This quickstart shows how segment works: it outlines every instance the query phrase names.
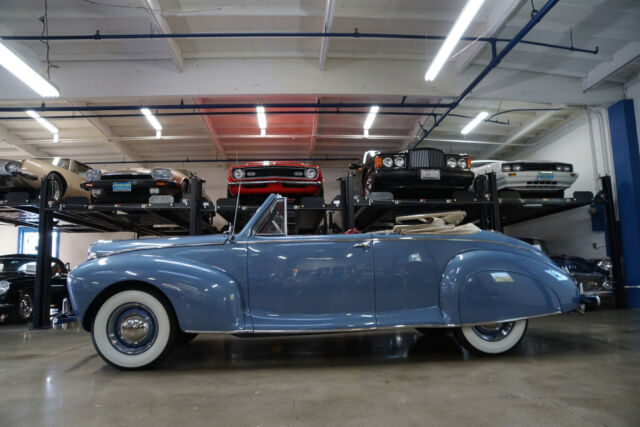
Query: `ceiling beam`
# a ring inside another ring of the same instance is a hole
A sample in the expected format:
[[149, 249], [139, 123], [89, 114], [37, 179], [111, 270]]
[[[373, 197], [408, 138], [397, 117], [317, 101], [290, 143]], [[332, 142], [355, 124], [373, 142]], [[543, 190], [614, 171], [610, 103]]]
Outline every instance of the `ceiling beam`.
[[[530, 121], [524, 124], [518, 129], [513, 132], [502, 140], [502, 144], [489, 150], [486, 154], [486, 158], [492, 158], [508, 147], [522, 139], [528, 134], [540, 127], [554, 116], [559, 111], [546, 111], [538, 114]], [[553, 108], [561, 108], [561, 106]]]
[[[326, 0], [325, 14], [324, 17], [323, 31], [326, 33], [330, 32], [332, 26], [335, 8], [335, 0]], [[321, 42], [320, 55], [319, 61], [320, 71], [325, 72], [325, 65], [328, 53], [330, 42], [330, 38], [324, 37]]]
[[[524, 3], [525, 0], [498, 0], [489, 14], [488, 19], [484, 25], [484, 31], [481, 33], [486, 37], [494, 37], [501, 31], [508, 21], [520, 8]], [[485, 43], [472, 42], [456, 57], [456, 67], [457, 73], [463, 72], [476, 58], [483, 49], [489, 45]]]
[[19, 136], [12, 133], [4, 126], [0, 125], [0, 141], [9, 145], [19, 150], [29, 156], [34, 157], [49, 157], [49, 154], [39, 150], [38, 148], [26, 144], [24, 139]]
[[[210, 139], [213, 143], [216, 151], [216, 155], [219, 159], [226, 160], [227, 158], [224, 147], [221, 142], [216, 129], [213, 124], [213, 116], [201, 116], [203, 122], [207, 130]], [[199, 104], [203, 104], [204, 100], [201, 98], [194, 98], [194, 103]]]
[[610, 61], [601, 63], [589, 71], [583, 81], [583, 89], [585, 92], [593, 88], [611, 76], [620, 71], [628, 65], [636, 61], [640, 56], [640, 41], [632, 41], [613, 54], [613, 59]]
[[[312, 156], [315, 150], [319, 123], [319, 114], [314, 114], [312, 124], [311, 131], [312, 129], [312, 135], [310, 139], [309, 152], [309, 157], [313, 157]], [[320, 103], [319, 102], [319, 98], [316, 98], [316, 102]]]
[[[157, 0], [142, 0], [155, 28], [163, 34], [170, 34], [173, 32], [168, 22], [161, 14], [161, 8]], [[168, 38], [163, 39], [167, 47], [172, 60], [178, 69], [178, 70], [182, 71], [184, 67], [182, 52], [180, 47], [175, 39]]]

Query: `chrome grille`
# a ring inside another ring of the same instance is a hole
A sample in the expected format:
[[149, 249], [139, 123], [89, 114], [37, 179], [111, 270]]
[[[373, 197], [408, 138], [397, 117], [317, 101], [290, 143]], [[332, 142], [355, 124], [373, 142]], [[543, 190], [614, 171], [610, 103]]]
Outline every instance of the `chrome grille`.
[[409, 150], [409, 166], [413, 168], [441, 168], [445, 166], [444, 152], [434, 149], [418, 149], [414, 150]]

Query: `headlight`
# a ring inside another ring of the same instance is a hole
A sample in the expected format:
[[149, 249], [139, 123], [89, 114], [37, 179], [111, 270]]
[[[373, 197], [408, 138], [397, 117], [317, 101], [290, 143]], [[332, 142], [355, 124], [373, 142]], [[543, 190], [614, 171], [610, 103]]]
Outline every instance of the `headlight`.
[[558, 164], [557, 166], [556, 164], [556, 169], [557, 171], [561, 171], [563, 170], [563, 166]]
[[162, 179], [167, 180], [171, 179], [172, 175], [171, 171], [169, 169], [163, 168], [155, 168], [151, 170], [151, 175], [153, 179]]
[[315, 179], [318, 175], [318, 173], [316, 169], [314, 168], [308, 168], [306, 169], [305, 170], [305, 177], [309, 179]]
[[232, 175], [234, 179], [240, 179], [244, 178], [245, 174], [244, 170], [239, 168], [232, 170]]
[[101, 170], [91, 169], [86, 172], [85, 179], [88, 181], [97, 181], [101, 179]]
[[511, 165], [507, 164], [503, 164], [502, 167], [502, 171], [506, 172], [510, 172], [512, 168], [511, 169]]
[[1, 280], [3, 281], [0, 281], [0, 295], [2, 295], [6, 293], [9, 290], [11, 283], [5, 280]]
[[565, 165], [564, 164], [563, 169], [566, 172], [570, 172], [571, 170], [571, 166], [569, 165]]
[[400, 167], [404, 167], [406, 163], [406, 161], [404, 157], [396, 157], [395, 156], [394, 161], [395, 166]]
[[515, 171], [521, 171], [522, 169], [522, 165], [518, 164], [514, 164], [512, 167], [512, 170]]
[[458, 167], [464, 169], [468, 168], [467, 167], [467, 159], [465, 158], [459, 158], [457, 162]]
[[597, 267], [603, 270], [608, 272], [611, 271], [612, 267], [612, 265], [611, 261], [604, 259], [606, 260], [601, 260], [596, 263]]
[[19, 171], [20, 170], [20, 166], [18, 162], [14, 161], [9, 161], [5, 163], [4, 168], [6, 172], [11, 173], [15, 173]]
[[390, 157], [386, 157], [383, 159], [383, 163], [384, 167], [391, 168], [393, 165], [393, 159]]
[[447, 157], [446, 163], [449, 168], [456, 168], [458, 164], [456, 158], [450, 157], [448, 159]]

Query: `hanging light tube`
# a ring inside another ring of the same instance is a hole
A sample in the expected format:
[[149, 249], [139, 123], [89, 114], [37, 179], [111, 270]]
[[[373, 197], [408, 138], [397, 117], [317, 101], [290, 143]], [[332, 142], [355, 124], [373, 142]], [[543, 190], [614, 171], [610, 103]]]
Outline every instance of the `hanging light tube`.
[[372, 106], [363, 126], [363, 129], [368, 131], [371, 127], [379, 110], [379, 106], [375, 105], [373, 106]]
[[59, 90], [28, 65], [20, 58], [4, 45], [0, 42], [0, 64], [42, 97], [59, 97], [60, 95]]
[[53, 141], [58, 143], [59, 139], [59, 129], [52, 124], [48, 121], [40, 116], [33, 110], [27, 110], [26, 112], [29, 116], [35, 120], [42, 126], [46, 129], [53, 134]]
[[162, 130], [163, 128], [161, 124], [148, 108], [141, 108], [140, 110], [147, 120], [156, 131], [156, 138], [159, 139], [162, 137]]
[[266, 117], [265, 110], [264, 106], [257, 106], [256, 109], [258, 123], [259, 127], [261, 130], [261, 136], [265, 136], [266, 134], [267, 122]]
[[485, 111], [481, 112], [473, 119], [461, 130], [461, 134], [465, 135], [471, 132], [477, 125], [488, 117], [489, 113]]
[[433, 81], [450, 56], [453, 50], [465, 32], [485, 0], [468, 0], [468, 1], [437, 54], [425, 74], [425, 81]]

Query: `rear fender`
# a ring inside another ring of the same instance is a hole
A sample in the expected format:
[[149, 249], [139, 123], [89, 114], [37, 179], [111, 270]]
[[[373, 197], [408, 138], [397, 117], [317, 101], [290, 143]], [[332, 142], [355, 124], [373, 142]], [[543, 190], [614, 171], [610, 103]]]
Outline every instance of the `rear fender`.
[[218, 268], [192, 262], [182, 262], [177, 259], [147, 254], [134, 254], [130, 253], [100, 258], [85, 263], [73, 270], [69, 277], [69, 287], [73, 307], [78, 317], [83, 323], [89, 307], [104, 291], [117, 292], [118, 286], [124, 289], [132, 282], [141, 282], [156, 288], [165, 295], [173, 307], [181, 330], [186, 331], [243, 331], [245, 326], [244, 303], [238, 281], [227, 273]]
[[473, 250], [459, 254], [448, 263], [444, 271], [440, 294], [440, 303], [445, 324], [465, 324], [493, 322], [546, 315], [575, 310], [579, 303], [579, 293], [572, 279], [556, 266], [547, 261], [546, 257], [498, 250]]

